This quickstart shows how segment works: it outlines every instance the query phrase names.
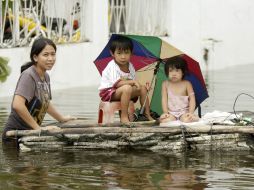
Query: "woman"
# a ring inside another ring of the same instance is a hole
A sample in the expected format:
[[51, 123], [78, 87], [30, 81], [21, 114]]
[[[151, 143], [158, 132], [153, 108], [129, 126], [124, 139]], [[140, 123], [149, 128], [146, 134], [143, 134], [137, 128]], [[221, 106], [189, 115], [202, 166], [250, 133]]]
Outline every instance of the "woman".
[[50, 79], [47, 70], [51, 70], [55, 63], [56, 59], [56, 45], [50, 40], [46, 38], [40, 38], [35, 40], [31, 49], [30, 56], [31, 62], [26, 64], [21, 67], [21, 75], [17, 83], [14, 95], [10, 114], [4, 129], [3, 136], [3, 141], [14, 140], [6, 137], [6, 132], [10, 130], [18, 130], [43, 129], [47, 130], [56, 129], [56, 126], [40, 127], [46, 113], [50, 114], [54, 118], [60, 122], [65, 122], [74, 118], [67, 116], [62, 116], [54, 107], [50, 102], [51, 98]]

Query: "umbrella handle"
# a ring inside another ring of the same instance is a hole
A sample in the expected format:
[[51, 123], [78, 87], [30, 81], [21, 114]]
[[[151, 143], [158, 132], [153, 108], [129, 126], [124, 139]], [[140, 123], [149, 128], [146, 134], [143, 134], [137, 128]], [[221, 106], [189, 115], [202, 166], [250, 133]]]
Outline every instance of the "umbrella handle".
[[[154, 74], [150, 84], [152, 85], [154, 81], [156, 75], [158, 71], [160, 64], [161, 63], [164, 61], [160, 60], [159, 60], [156, 65], [154, 70]], [[146, 95], [144, 102], [140, 110], [139, 115], [143, 115], [144, 114], [145, 106], [149, 93], [151, 89], [152, 88], [149, 88]]]
[[160, 63], [162, 63], [164, 61], [161, 59], [160, 58], [156, 65], [154, 71], [154, 77], [156, 75], [159, 69]]

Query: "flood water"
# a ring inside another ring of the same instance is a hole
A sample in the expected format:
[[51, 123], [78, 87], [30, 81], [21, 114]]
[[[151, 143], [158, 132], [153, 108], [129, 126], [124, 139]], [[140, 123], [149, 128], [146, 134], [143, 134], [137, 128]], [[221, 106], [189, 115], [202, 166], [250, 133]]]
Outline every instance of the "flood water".
[[[0, 189], [94, 189], [98, 190], [105, 189], [150, 189], [175, 189], [179, 190], [186, 189], [194, 189], [198, 190], [205, 189], [227, 190], [231, 189], [240, 190], [253, 189], [254, 185], [254, 151], [192, 151], [161, 153], [156, 153], [145, 151], [97, 151], [71, 150], [20, 152], [13, 150], [0, 149]], [[216, 110], [232, 112], [234, 103], [238, 94], [245, 93], [250, 95], [241, 95], [236, 102], [234, 107], [235, 111], [250, 111], [254, 112], [254, 99], [250, 96], [254, 96], [253, 73], [254, 69], [254, 65], [238, 66], [222, 70], [203, 73], [207, 84], [210, 97], [202, 105], [202, 114]], [[60, 112], [64, 114], [70, 114], [80, 118], [92, 120], [96, 121], [99, 101], [97, 86], [54, 91], [53, 94], [53, 102]], [[11, 97], [7, 98], [0, 98], [0, 136], [10, 110]], [[56, 122], [47, 116], [44, 124]]]

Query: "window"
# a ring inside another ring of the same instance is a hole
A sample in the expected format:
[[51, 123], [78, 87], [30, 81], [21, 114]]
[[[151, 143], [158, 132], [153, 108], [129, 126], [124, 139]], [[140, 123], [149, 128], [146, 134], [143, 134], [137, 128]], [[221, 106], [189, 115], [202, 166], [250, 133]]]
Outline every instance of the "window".
[[146, 35], [167, 36], [168, 32], [165, 26], [165, 22], [168, 17], [166, 13], [169, 11], [168, 2], [167, 0], [161, 0], [157, 1], [151, 0], [109, 0], [109, 30], [111, 34], [114, 33], [138, 34]]
[[72, 43], [84, 41], [86, 40], [85, 32], [82, 26], [86, 20], [83, 18], [84, 12], [87, 0], [18, 0], [2, 0], [0, 4], [0, 9], [2, 10], [2, 14], [0, 16], [0, 25], [1, 29], [0, 34], [0, 43], [1, 47], [8, 47], [27, 46], [31, 42], [33, 38], [40, 36], [47, 37], [51, 39], [56, 43]]

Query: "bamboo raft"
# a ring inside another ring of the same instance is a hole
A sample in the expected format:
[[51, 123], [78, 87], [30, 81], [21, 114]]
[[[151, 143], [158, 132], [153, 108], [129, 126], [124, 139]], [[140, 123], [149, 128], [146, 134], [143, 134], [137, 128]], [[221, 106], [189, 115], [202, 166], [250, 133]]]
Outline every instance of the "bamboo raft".
[[105, 149], [135, 149], [150, 150], [155, 152], [160, 151], [182, 151], [187, 149], [202, 150], [254, 150], [254, 126], [241, 126], [211, 125], [193, 126], [163, 127], [158, 126], [155, 122], [139, 122], [133, 123], [133, 126], [126, 127], [121, 125], [120, 123], [115, 123], [108, 125], [99, 125], [83, 120], [74, 120], [66, 123], [58, 124], [61, 129], [52, 131], [42, 130], [26, 130], [8, 131], [6, 136], [13, 137], [19, 137], [19, 146], [22, 151], [26, 151], [42, 149], [50, 150], [51, 149], [55, 150], [72, 149], [82, 149], [86, 150]]

